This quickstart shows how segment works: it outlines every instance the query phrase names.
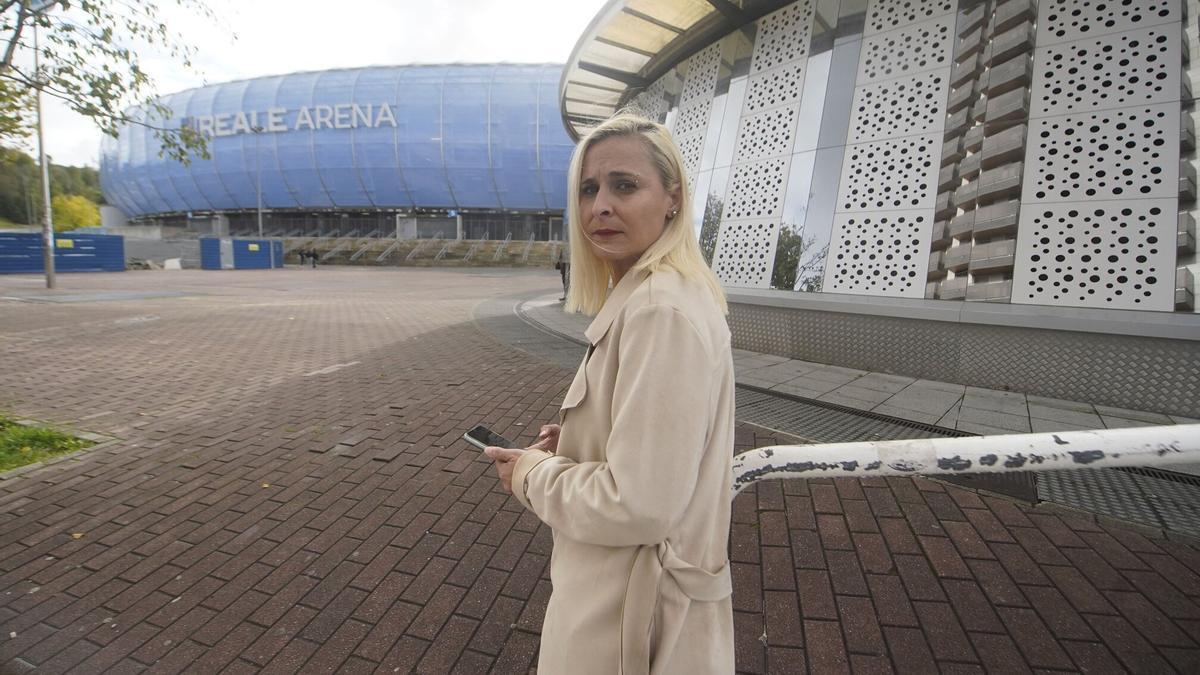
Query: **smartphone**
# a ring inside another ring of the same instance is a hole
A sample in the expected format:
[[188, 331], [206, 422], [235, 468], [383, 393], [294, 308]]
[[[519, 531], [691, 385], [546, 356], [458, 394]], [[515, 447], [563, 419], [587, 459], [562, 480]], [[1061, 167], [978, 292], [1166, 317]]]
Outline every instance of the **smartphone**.
[[510, 448], [515, 447], [513, 442], [482, 425], [478, 425], [463, 434], [463, 439], [480, 449], [490, 446], [496, 446], [504, 448]]

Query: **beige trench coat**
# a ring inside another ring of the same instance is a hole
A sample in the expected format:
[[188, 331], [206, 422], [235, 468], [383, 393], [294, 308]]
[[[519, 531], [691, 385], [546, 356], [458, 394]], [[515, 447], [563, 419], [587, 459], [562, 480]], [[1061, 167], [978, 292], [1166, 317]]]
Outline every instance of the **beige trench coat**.
[[539, 663], [541, 673], [734, 673], [733, 626], [727, 548], [730, 523], [734, 409], [734, 378], [728, 326], [708, 289], [673, 272], [630, 272], [619, 282], [585, 334], [592, 345], [565, 396], [557, 455], [529, 451], [516, 464], [512, 484], [517, 498], [553, 529], [552, 591], [543, 626]]

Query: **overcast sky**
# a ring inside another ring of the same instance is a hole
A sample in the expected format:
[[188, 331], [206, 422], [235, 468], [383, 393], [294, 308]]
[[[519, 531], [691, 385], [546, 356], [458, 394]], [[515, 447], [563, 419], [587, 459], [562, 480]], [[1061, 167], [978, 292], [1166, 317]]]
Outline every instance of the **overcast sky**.
[[[386, 64], [480, 62], [565, 63], [578, 37], [603, 5], [605, 0], [361, 0], [336, 4], [325, 0], [207, 0], [220, 17], [218, 24], [206, 23], [192, 15], [170, 15], [175, 23], [186, 23], [186, 38], [199, 49], [196, 60], [200, 73], [190, 73], [167, 60], [151, 57], [144, 64], [157, 83], [157, 92], [166, 94], [202, 84], [299, 71]], [[47, 150], [55, 164], [98, 166], [101, 133], [88, 121], [47, 98], [45, 123]]]

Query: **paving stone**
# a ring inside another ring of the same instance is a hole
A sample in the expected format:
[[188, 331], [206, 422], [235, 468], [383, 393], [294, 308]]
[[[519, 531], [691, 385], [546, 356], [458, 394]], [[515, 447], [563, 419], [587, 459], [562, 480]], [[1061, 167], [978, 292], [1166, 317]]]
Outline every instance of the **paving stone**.
[[[883, 404], [890, 409], [906, 410], [933, 417], [935, 421], [943, 416], [956, 404], [960, 402], [961, 397], [954, 393], [936, 389], [917, 388], [915, 384], [886, 399]], [[887, 412], [876, 409], [885, 414], [894, 414]]]
[[1094, 405], [1096, 412], [1103, 417], [1120, 418], [1126, 420], [1131, 420], [1143, 422], [1143, 426], [1148, 425], [1173, 424], [1173, 420], [1168, 415], [1147, 411], [1134, 410], [1116, 407], [1100, 405]]
[[914, 382], [916, 378], [880, 373], [868, 373], [851, 382], [853, 386], [880, 392], [891, 393], [897, 393]]
[[1021, 393], [984, 389], [967, 386], [962, 401], [963, 408], [973, 408], [1018, 415], [1028, 417], [1029, 413], [1025, 395]]
[[964, 399], [958, 418], [958, 422], [961, 426], [965, 421], [974, 424], [1009, 430], [1013, 432], [1030, 432], [1030, 424], [1028, 414], [1010, 414], [1006, 412], [970, 407]]

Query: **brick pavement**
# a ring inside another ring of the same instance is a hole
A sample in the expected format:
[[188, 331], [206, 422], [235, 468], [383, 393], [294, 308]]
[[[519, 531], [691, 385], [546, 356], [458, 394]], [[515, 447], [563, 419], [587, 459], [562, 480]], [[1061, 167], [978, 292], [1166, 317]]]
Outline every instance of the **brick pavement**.
[[[37, 304], [0, 300], [0, 409], [114, 436], [116, 440], [69, 459], [0, 479], [0, 672], [330, 672], [524, 672], [534, 667], [540, 622], [548, 593], [549, 532], [500, 490], [488, 467], [457, 435], [479, 419], [522, 441], [554, 414], [571, 372], [509, 345], [472, 317], [484, 301], [552, 290], [558, 278], [549, 272], [324, 269], [275, 272], [160, 272], [59, 276], [67, 288], [122, 291], [162, 288], [179, 296], [89, 303]], [[731, 542], [738, 668], [745, 672], [1200, 671], [1200, 552], [1187, 540], [1165, 540], [1069, 514], [1038, 509], [925, 480], [795, 480], [761, 484], [736, 499]], [[738, 451], [784, 440], [742, 423], [737, 430]], [[35, 277], [0, 278], [0, 296], [38, 295]]]

